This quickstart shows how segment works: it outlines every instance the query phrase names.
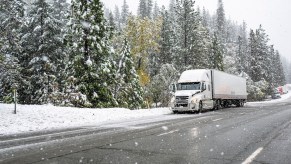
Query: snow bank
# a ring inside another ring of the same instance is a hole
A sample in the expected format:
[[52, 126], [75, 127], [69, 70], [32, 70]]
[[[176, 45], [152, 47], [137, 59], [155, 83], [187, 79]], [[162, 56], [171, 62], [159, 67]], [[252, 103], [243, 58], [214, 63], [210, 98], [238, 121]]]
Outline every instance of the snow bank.
[[102, 109], [86, 109], [63, 107], [57, 107], [50, 105], [17, 105], [17, 114], [13, 114], [14, 108], [14, 104], [0, 104], [0, 135], [16, 134], [19, 133], [36, 131], [57, 129], [58, 128], [69, 128], [83, 126], [99, 125], [102, 123], [110, 121], [118, 121], [131, 119], [140, 118], [147, 116], [154, 116], [168, 114], [172, 112], [167, 108], [148, 109], [138, 110], [131, 110], [122, 108]]
[[272, 103], [276, 103], [283, 102], [291, 98], [291, 91], [290, 91], [286, 94], [281, 95], [281, 98], [277, 99], [273, 99], [268, 101], [251, 102], [247, 102], [246, 105], [252, 106], [252, 105], [267, 104]]

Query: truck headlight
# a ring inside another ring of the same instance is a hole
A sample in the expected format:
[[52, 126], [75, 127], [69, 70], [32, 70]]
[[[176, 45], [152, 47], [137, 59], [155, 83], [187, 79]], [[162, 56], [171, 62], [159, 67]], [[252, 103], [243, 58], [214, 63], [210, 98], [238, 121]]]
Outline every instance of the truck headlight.
[[175, 103], [175, 97], [172, 97], [171, 99], [171, 103]]
[[193, 104], [198, 102], [198, 100], [196, 99], [192, 99], [191, 102]]

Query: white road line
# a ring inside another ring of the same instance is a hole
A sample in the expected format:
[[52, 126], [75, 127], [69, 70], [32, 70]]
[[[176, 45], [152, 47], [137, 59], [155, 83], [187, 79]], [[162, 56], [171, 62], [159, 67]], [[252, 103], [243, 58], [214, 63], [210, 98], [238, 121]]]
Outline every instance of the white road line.
[[172, 130], [174, 131], [170, 131], [166, 133], [163, 133], [156, 136], [161, 136], [174, 133], [175, 132], [180, 131], [178, 130]]
[[260, 154], [260, 152], [264, 149], [261, 147], [259, 148], [250, 156], [241, 164], [250, 164], [252, 161], [253, 163], [253, 161], [256, 157], [256, 156]]
[[220, 119], [211, 120], [214, 122], [224, 119], [222, 118], [218, 118]]

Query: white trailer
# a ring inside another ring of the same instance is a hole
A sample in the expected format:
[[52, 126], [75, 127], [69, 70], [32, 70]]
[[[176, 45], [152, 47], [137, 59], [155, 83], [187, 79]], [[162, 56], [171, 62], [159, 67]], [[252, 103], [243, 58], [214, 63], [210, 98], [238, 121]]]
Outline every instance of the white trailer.
[[195, 70], [188, 70], [183, 72], [180, 77], [177, 84], [175, 86], [173, 91], [175, 92], [170, 104], [171, 108], [173, 112], [186, 111], [201, 111], [209, 109], [219, 109], [223, 107], [228, 107], [232, 105], [239, 107], [243, 106], [246, 101], [247, 97], [246, 86], [246, 79], [242, 77], [237, 76], [223, 72], [215, 70], [201, 69]]

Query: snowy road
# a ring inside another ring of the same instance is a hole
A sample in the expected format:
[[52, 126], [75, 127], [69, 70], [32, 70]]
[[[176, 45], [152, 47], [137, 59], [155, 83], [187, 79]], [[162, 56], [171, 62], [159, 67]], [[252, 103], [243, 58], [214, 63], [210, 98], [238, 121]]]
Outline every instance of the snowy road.
[[11, 136], [7, 135], [0, 137], [0, 163], [245, 163], [291, 163], [291, 98], [271, 103], [249, 103], [245, 108], [229, 108], [218, 111], [199, 114], [181, 114], [175, 115], [167, 113], [156, 116], [150, 116], [123, 121], [116, 121], [96, 126], [91, 125], [86, 127], [74, 128], [63, 130], [55, 130], [43, 132], [35, 132], [32, 134], [20, 134], [16, 136]]

